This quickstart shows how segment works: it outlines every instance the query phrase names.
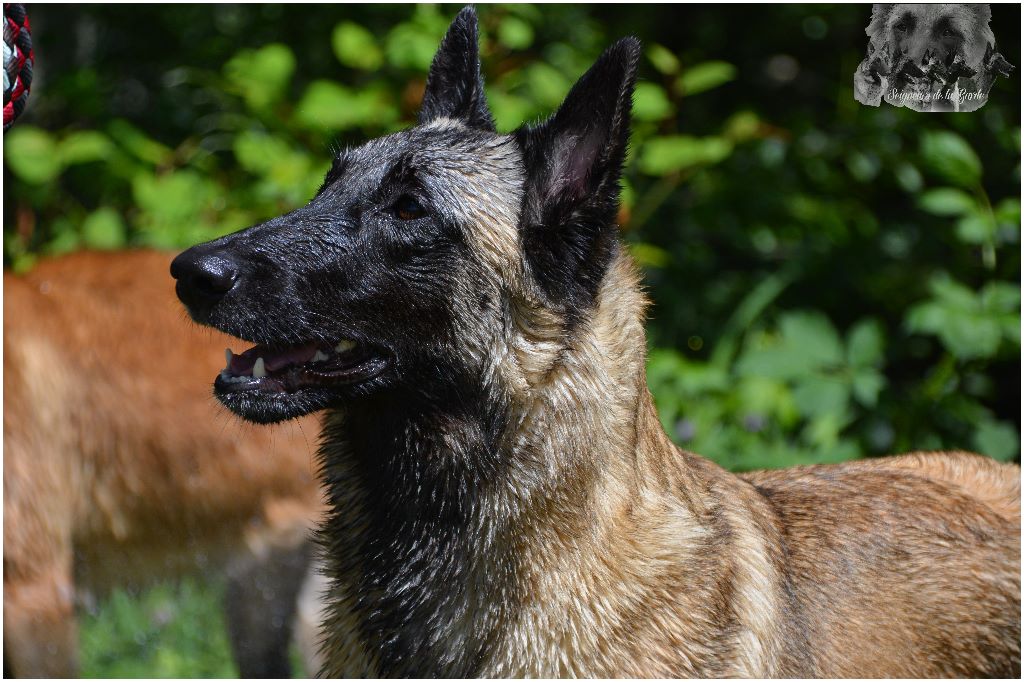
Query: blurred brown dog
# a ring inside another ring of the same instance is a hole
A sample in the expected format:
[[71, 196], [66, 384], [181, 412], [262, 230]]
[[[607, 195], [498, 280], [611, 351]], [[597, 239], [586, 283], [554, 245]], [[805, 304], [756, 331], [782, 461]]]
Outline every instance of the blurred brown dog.
[[167, 274], [170, 257], [150, 252], [76, 254], [42, 263], [24, 277], [4, 274], [4, 669], [18, 676], [69, 676], [77, 673], [75, 605], [84, 592], [144, 584], [156, 578], [232, 565], [228, 622], [242, 675], [287, 675], [288, 622], [308, 560], [307, 529], [318, 517], [321, 501], [312, 454], [318, 427], [311, 419], [272, 430], [241, 426], [216, 403], [204, 385], [227, 341], [218, 333], [185, 324]]

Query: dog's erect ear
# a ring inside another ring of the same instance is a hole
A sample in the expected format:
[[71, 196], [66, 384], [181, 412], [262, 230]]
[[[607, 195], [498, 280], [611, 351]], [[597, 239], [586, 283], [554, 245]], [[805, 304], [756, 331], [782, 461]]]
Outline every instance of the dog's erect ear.
[[589, 304], [617, 247], [616, 220], [619, 203], [619, 180], [628, 143], [631, 105], [641, 47], [638, 39], [623, 38], [606, 50], [574, 86], [557, 112], [540, 126], [522, 128], [515, 133], [522, 150], [527, 175], [521, 224], [524, 248], [539, 281], [551, 298], [578, 308]]
[[432, 62], [419, 115], [419, 123], [424, 124], [441, 117], [459, 120], [471, 127], [494, 131], [495, 125], [487, 104], [484, 91], [484, 83], [480, 70], [480, 65], [477, 34], [477, 16], [472, 6], [466, 6], [453, 20]]

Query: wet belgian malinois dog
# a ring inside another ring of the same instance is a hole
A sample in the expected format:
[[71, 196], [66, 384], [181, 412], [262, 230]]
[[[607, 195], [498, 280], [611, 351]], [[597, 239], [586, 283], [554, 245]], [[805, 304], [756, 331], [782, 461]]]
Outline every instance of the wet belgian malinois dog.
[[625, 153], [640, 44], [630, 37], [611, 46], [573, 88], [558, 111], [544, 123], [499, 135], [483, 96], [474, 12], [467, 8], [454, 20], [432, 64], [417, 127], [339, 153], [318, 194], [303, 209], [186, 251], [172, 265], [179, 295], [195, 319], [258, 345], [230, 360], [213, 385], [219, 400], [247, 420], [271, 423], [327, 408], [320, 456], [333, 512], [321, 531], [332, 580], [325, 628], [325, 675], [560, 676], [1016, 676], [1020, 669], [1019, 468], [965, 453], [933, 453], [737, 476], [673, 445], [660, 427], [645, 380], [644, 301], [635, 267], [617, 238], [618, 182]]

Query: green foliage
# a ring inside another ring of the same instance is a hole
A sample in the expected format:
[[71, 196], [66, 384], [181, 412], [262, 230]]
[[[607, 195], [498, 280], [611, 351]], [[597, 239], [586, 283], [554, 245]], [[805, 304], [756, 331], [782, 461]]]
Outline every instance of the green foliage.
[[1003, 340], [1014, 346], [1020, 345], [1020, 286], [1002, 282], [990, 282], [981, 290], [976, 292], [944, 276], [935, 276], [928, 285], [933, 297], [911, 309], [905, 320], [910, 331], [936, 335], [950, 353], [958, 359], [990, 358], [996, 355]]
[[221, 604], [222, 585], [215, 583], [201, 583], [187, 579], [179, 586], [162, 584], [136, 597], [118, 589], [94, 611], [83, 616], [80, 623], [81, 673], [84, 678], [233, 678], [239, 675], [231, 659]]

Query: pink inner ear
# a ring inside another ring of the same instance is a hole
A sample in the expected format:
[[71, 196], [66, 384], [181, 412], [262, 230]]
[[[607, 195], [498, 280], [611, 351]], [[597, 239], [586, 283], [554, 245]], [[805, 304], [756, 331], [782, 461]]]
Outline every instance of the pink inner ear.
[[597, 130], [589, 130], [580, 135], [566, 135], [559, 143], [554, 156], [555, 161], [550, 186], [549, 196], [576, 199], [582, 198], [587, 192], [593, 190], [588, 185], [588, 180], [593, 170], [602, 142], [601, 136]]

